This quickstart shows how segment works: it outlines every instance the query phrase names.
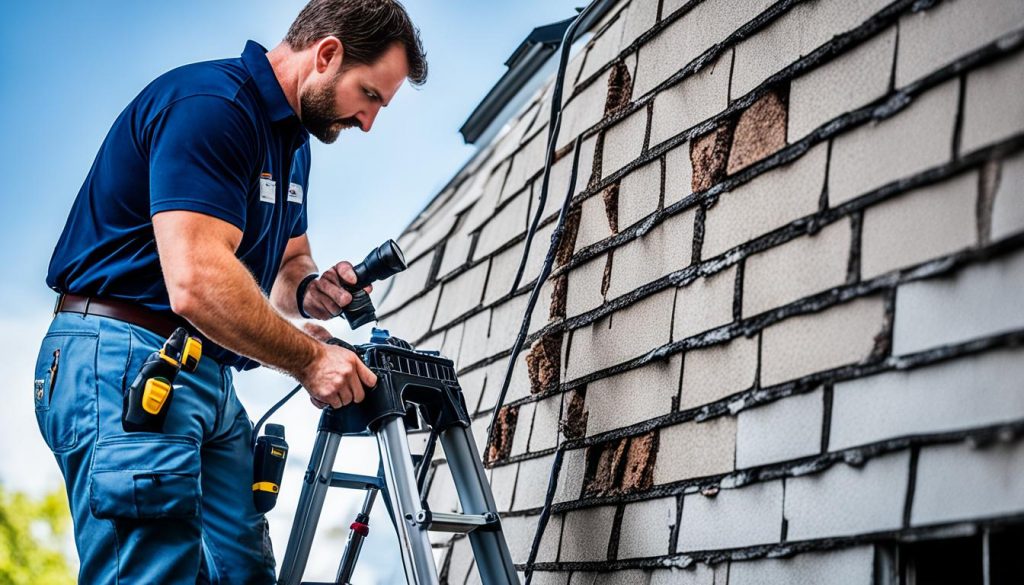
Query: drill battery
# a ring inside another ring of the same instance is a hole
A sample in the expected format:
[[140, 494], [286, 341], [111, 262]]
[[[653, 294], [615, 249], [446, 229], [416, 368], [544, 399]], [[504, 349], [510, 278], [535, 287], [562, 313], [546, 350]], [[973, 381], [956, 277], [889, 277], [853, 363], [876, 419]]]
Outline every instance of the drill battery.
[[265, 513], [272, 509], [276, 504], [286, 464], [288, 449], [288, 445], [285, 439], [285, 430], [282, 425], [274, 424], [267, 424], [265, 433], [257, 439], [254, 451], [254, 472], [252, 488], [255, 508], [261, 513]]
[[154, 352], [147, 358], [135, 379], [124, 396], [122, 419], [122, 426], [126, 432], [161, 432], [173, 398], [173, 384], [180, 370], [192, 373], [197, 369], [202, 352], [201, 340], [188, 334], [184, 328], [178, 327], [159, 350]]

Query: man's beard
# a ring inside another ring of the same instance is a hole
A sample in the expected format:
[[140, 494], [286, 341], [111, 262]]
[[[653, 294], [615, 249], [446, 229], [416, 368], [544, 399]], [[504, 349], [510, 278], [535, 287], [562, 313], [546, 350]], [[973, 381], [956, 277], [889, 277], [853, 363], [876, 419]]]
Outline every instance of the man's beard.
[[336, 141], [338, 136], [343, 129], [360, 126], [358, 121], [355, 117], [338, 118], [333, 110], [336, 94], [334, 80], [304, 92], [300, 96], [301, 118], [303, 124], [308, 131], [324, 144], [330, 144]]

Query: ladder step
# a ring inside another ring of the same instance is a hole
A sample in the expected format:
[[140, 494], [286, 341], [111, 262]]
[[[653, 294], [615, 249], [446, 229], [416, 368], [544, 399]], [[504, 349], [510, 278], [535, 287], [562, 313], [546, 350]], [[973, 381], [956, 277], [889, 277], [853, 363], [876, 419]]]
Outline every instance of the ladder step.
[[497, 515], [492, 513], [480, 514], [461, 514], [420, 511], [416, 520], [422, 524], [426, 524], [429, 530], [437, 532], [469, 533], [481, 527], [497, 523]]
[[383, 485], [383, 481], [379, 477], [337, 472], [332, 472], [329, 483], [330, 487], [361, 490], [372, 489], [382, 489]]

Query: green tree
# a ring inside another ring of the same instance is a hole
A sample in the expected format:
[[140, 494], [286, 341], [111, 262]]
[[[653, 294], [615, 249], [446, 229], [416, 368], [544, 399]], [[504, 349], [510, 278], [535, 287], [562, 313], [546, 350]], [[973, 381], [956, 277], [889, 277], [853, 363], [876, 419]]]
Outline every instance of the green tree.
[[73, 584], [75, 579], [67, 560], [61, 550], [61, 542], [65, 538], [70, 522], [70, 514], [65, 493], [62, 488], [39, 498], [33, 498], [21, 492], [9, 492], [0, 484], [0, 585], [32, 585], [41, 584], [52, 585]]

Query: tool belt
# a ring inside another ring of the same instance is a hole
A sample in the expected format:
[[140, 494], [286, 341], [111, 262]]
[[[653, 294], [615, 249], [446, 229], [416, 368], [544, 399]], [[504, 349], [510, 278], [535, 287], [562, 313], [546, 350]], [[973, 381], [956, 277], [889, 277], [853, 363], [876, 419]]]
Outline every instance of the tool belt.
[[169, 337], [179, 327], [183, 327], [190, 333], [195, 334], [195, 329], [187, 321], [173, 314], [161, 313], [131, 302], [107, 298], [82, 296], [74, 294], [60, 294], [54, 309], [54, 315], [61, 312], [75, 313], [108, 317], [142, 327], [163, 337]]

